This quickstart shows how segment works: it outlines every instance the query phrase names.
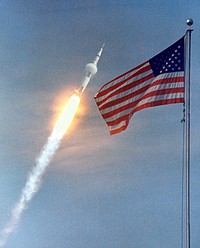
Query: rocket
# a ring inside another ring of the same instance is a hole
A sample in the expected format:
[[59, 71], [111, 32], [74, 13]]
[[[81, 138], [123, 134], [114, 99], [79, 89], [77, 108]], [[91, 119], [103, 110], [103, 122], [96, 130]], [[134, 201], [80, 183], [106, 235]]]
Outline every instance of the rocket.
[[80, 89], [75, 90], [76, 94], [81, 95], [82, 95], [82, 94], [85, 90], [88, 84], [92, 77], [96, 74], [98, 70], [97, 68], [97, 64], [100, 58], [103, 51], [103, 50], [105, 43], [104, 43], [101, 48], [100, 50], [93, 61], [93, 62], [87, 64], [85, 68], [85, 75], [81, 84], [79, 88]]

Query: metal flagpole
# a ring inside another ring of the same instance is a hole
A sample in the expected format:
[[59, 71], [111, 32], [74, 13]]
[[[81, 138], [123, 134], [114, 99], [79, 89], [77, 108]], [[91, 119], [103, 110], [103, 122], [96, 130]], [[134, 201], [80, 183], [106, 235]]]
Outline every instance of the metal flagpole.
[[186, 58], [187, 58], [185, 67], [186, 73], [185, 81], [186, 83], [185, 87], [186, 93], [186, 248], [190, 248], [190, 77], [191, 57], [191, 35], [192, 31], [191, 27], [193, 24], [193, 20], [188, 18], [187, 23], [187, 24], [190, 28], [186, 31]]

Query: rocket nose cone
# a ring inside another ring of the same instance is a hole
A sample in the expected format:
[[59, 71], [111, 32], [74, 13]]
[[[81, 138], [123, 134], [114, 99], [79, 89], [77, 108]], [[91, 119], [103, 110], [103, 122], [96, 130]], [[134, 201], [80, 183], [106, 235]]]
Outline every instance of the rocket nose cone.
[[105, 44], [104, 42], [98, 54], [98, 55], [100, 58], [103, 51], [103, 49], [105, 45]]

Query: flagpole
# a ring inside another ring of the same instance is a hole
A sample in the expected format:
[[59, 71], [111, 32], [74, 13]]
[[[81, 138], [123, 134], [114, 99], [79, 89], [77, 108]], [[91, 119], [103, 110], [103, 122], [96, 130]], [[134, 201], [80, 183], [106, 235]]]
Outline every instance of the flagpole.
[[190, 77], [191, 57], [191, 35], [192, 31], [191, 27], [193, 24], [193, 20], [188, 18], [187, 22], [187, 26], [188, 24], [189, 28], [186, 32], [186, 59], [187, 57], [186, 66], [186, 75], [185, 79], [186, 83], [185, 90], [186, 88], [186, 248], [190, 248]]

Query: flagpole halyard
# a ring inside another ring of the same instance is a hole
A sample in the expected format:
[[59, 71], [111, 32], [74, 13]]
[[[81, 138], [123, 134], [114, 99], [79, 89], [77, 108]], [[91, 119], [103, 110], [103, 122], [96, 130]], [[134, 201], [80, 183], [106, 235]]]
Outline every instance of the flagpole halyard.
[[190, 27], [186, 32], [186, 59], [185, 63], [186, 65], [185, 88], [186, 94], [185, 92], [186, 100], [185, 98], [186, 106], [186, 248], [190, 248], [190, 242], [191, 244], [190, 237], [190, 139], [191, 141], [190, 134], [190, 84], [190, 79], [191, 59], [191, 35], [192, 31], [191, 26], [193, 25], [193, 21], [192, 19], [188, 19], [186, 23]]

